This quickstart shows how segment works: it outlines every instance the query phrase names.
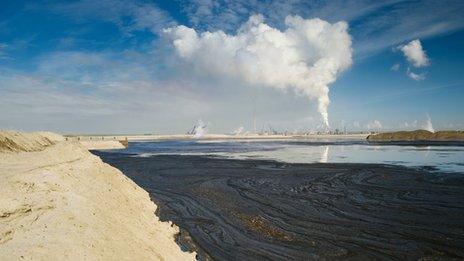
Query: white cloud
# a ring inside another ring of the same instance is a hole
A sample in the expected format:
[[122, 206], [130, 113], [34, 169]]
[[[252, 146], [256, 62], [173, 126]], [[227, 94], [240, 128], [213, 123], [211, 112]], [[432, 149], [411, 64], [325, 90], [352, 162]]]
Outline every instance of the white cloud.
[[461, 13], [464, 7], [464, 1], [448, 0], [437, 1], [433, 0], [412, 1], [394, 0], [377, 1], [373, 0], [346, 0], [342, 1], [324, 0], [317, 1], [297, 0], [286, 1], [278, 0], [254, 1], [246, 0], [185, 0], [179, 2], [183, 12], [194, 27], [203, 30], [215, 30], [219, 29], [229, 32], [233, 31], [248, 17], [253, 14], [260, 13], [264, 15], [271, 26], [278, 28], [283, 28], [282, 21], [289, 13], [303, 17], [317, 17], [330, 22], [344, 20], [351, 24], [350, 32], [356, 40], [354, 48], [358, 58], [362, 56], [369, 55], [388, 47], [395, 46], [409, 39], [430, 37], [462, 29], [464, 25], [464, 17]]
[[[240, 87], [236, 82], [225, 83], [204, 78], [204, 82], [192, 81], [191, 75], [183, 75], [179, 70], [160, 70], [155, 66], [160, 63], [159, 57], [136, 51], [114, 52], [108, 51], [98, 52], [58, 51], [37, 57], [33, 68], [27, 70], [9, 69], [0, 66], [0, 113], [0, 123], [8, 128], [29, 130], [46, 129], [62, 132], [88, 132], [165, 133], [185, 133], [198, 118], [207, 119], [212, 123], [210, 130], [215, 133], [226, 133], [240, 125], [252, 130], [251, 114], [253, 110], [252, 96], [256, 94], [256, 110], [257, 130], [267, 129], [269, 125], [275, 127], [274, 121], [288, 120], [289, 124], [282, 126], [283, 130], [311, 126], [312, 122], [296, 122], [295, 119], [309, 116], [307, 110], [308, 106], [306, 97], [295, 97], [284, 95], [277, 89]], [[315, 109], [311, 114], [315, 123], [319, 119]], [[167, 60], [173, 58], [172, 52], [168, 52]], [[279, 107], [271, 101], [278, 101]]]
[[167, 82], [153, 78], [153, 73], [146, 61], [133, 55], [107, 52], [103, 53], [83, 52], [57, 52], [40, 57], [36, 69], [29, 71], [8, 70], [0, 67], [0, 113], [0, 122], [9, 128], [35, 130], [40, 129], [52, 129], [58, 131], [79, 132], [108, 132], [117, 130], [128, 132], [153, 131], [166, 133], [173, 132], [183, 133], [191, 124], [185, 124], [193, 117], [201, 115], [210, 110], [209, 105], [191, 93], [184, 85], [178, 86], [176, 82]]
[[[287, 1], [275, 0], [258, 1], [240, 0], [184, 0], [175, 2], [179, 5], [179, 9], [193, 28], [202, 30], [233, 32], [251, 15], [258, 13], [264, 14], [267, 19], [268, 24], [276, 28], [284, 28], [283, 19], [290, 14], [298, 15], [302, 17], [317, 17], [330, 22], [344, 20], [351, 24], [350, 32], [357, 40], [353, 45], [358, 58], [375, 53], [385, 48], [397, 45], [412, 38], [425, 38], [459, 30], [464, 28], [464, 17], [461, 13], [464, 6], [464, 1], [448, 0], [437, 1], [433, 0], [414, 1], [394, 0], [378, 1], [372, 0], [318, 1], [296, 0]], [[162, 28], [177, 23], [167, 10], [163, 10], [152, 1], [136, 0], [132, 1], [112, 0], [78, 0], [62, 4], [38, 5], [49, 10], [55, 10], [69, 17], [73, 17], [86, 22], [91, 18], [103, 19], [114, 23], [130, 36], [132, 31], [137, 30], [149, 29], [156, 33]]]
[[390, 69], [392, 71], [398, 71], [400, 68], [400, 64], [396, 63], [397, 64], [392, 65]]
[[426, 54], [422, 47], [420, 40], [416, 39], [405, 45], [399, 47], [399, 48], [407, 59], [409, 63], [416, 67], [421, 67], [428, 66], [430, 63], [429, 59]]
[[298, 16], [286, 16], [285, 23], [287, 28], [282, 31], [265, 24], [261, 15], [255, 15], [250, 17], [249, 21], [241, 26], [235, 35], [225, 33], [221, 31], [199, 33], [193, 29], [185, 26], [177, 26], [164, 29], [165, 36], [169, 38], [178, 56], [182, 62], [190, 65], [197, 74], [209, 77], [213, 76], [231, 78], [251, 85], [271, 87], [282, 90], [290, 89], [311, 99], [316, 99], [318, 103], [318, 110], [327, 126], [328, 125], [329, 85], [335, 81], [340, 73], [348, 68], [352, 63], [351, 37], [348, 32], [348, 25], [344, 22], [339, 22], [332, 24], [319, 19], [304, 19]]
[[425, 75], [424, 73], [418, 74], [417, 74], [413, 72], [408, 68], [406, 73], [407, 75], [407, 76], [416, 81], [421, 81], [425, 79]]

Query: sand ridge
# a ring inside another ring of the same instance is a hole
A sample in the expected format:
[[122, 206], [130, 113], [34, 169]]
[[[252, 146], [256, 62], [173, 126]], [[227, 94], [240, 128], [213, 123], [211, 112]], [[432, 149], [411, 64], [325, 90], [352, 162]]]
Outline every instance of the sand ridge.
[[[118, 170], [103, 162], [77, 142], [63, 141], [57, 137], [53, 139], [51, 135], [36, 133], [14, 135], [0, 131], [0, 137], [7, 136], [24, 149], [0, 153], [0, 260], [7, 260], [187, 260], [195, 260], [195, 253], [184, 253], [174, 241], [174, 235], [178, 232], [178, 228], [169, 222], [161, 222], [154, 213], [157, 207], [149, 198], [148, 193], [142, 189]], [[45, 137], [51, 142], [43, 143]]]
[[126, 148], [120, 141], [116, 140], [83, 140], [78, 142], [87, 149], [90, 150], [94, 150], [113, 149], [122, 149]]
[[14, 131], [0, 130], [0, 152], [40, 151], [41, 150], [48, 146], [64, 140], [62, 136], [54, 133], [48, 132], [37, 132], [29, 133]]

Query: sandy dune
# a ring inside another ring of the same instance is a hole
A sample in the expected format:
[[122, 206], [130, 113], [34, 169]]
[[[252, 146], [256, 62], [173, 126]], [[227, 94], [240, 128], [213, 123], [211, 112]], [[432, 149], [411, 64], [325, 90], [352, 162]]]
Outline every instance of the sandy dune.
[[62, 137], [58, 135], [39, 133], [26, 134], [2, 131], [0, 135], [0, 237], [0, 260], [180, 260], [193, 260], [196, 253], [183, 253], [174, 241], [174, 236], [179, 229], [167, 222], [160, 222], [154, 213], [157, 206], [149, 199], [148, 193], [142, 189], [116, 169], [104, 163], [97, 157], [91, 154], [80, 143], [62, 141]]
[[60, 141], [62, 141], [65, 139], [60, 135], [49, 132], [40, 132], [28, 133], [13, 131], [0, 131], [0, 152], [20, 152], [37, 151], [42, 150], [46, 147]]

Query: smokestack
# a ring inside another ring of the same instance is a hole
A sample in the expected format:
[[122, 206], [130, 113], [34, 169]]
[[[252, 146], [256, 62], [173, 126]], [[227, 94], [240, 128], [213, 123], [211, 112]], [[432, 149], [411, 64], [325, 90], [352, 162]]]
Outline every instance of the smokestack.
[[253, 134], [256, 134], [256, 89], [253, 94], [252, 100], [253, 104], [252, 120]]
[[256, 110], [254, 105], [253, 112], [253, 134], [256, 134]]

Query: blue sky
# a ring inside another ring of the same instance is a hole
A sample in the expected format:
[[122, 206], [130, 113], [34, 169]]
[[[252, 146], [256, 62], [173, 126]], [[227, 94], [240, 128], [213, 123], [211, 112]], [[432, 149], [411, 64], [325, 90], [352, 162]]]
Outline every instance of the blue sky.
[[[382, 129], [387, 130], [422, 128], [429, 115], [436, 129], [464, 129], [464, 26], [464, 1], [238, 1], [193, 0], [189, 1], [155, 1], [83, 0], [79, 1], [0, 1], [0, 128], [29, 130], [46, 129], [60, 132], [183, 133], [200, 119], [209, 123], [210, 132], [230, 132], [241, 126], [251, 130], [253, 107], [255, 107], [258, 129], [269, 126], [281, 130], [311, 130], [321, 128], [323, 121], [325, 87], [330, 104], [325, 107], [331, 128], [346, 128], [350, 130]], [[310, 42], [316, 17], [323, 22], [326, 42], [288, 46], [279, 52], [267, 51], [270, 45], [297, 41], [293, 33], [286, 33], [289, 28]], [[311, 72], [321, 60], [335, 60], [336, 68], [327, 67], [321, 74], [328, 73], [327, 79], [322, 82], [294, 73], [295, 69]], [[287, 55], [290, 51], [289, 61], [276, 64], [278, 77], [266, 64], [268, 55]], [[247, 60], [231, 58], [229, 44], [241, 52], [256, 47], [259, 52], [244, 56]], [[194, 50], [175, 44], [177, 40], [189, 43], [189, 32], [195, 32]], [[275, 39], [255, 31], [261, 25], [278, 34]], [[263, 35], [265, 43], [258, 46], [235, 39], [239, 35], [256, 42]], [[404, 47], [417, 39], [421, 46], [406, 54]], [[295, 27], [285, 22], [288, 16], [298, 18]], [[220, 68], [224, 66], [233, 66], [237, 71], [231, 74]], [[244, 26], [251, 17], [257, 21], [248, 30]], [[214, 39], [204, 36], [203, 32], [210, 32]], [[303, 63], [302, 67], [292, 67], [299, 62]], [[346, 22], [345, 31], [340, 21]]]

